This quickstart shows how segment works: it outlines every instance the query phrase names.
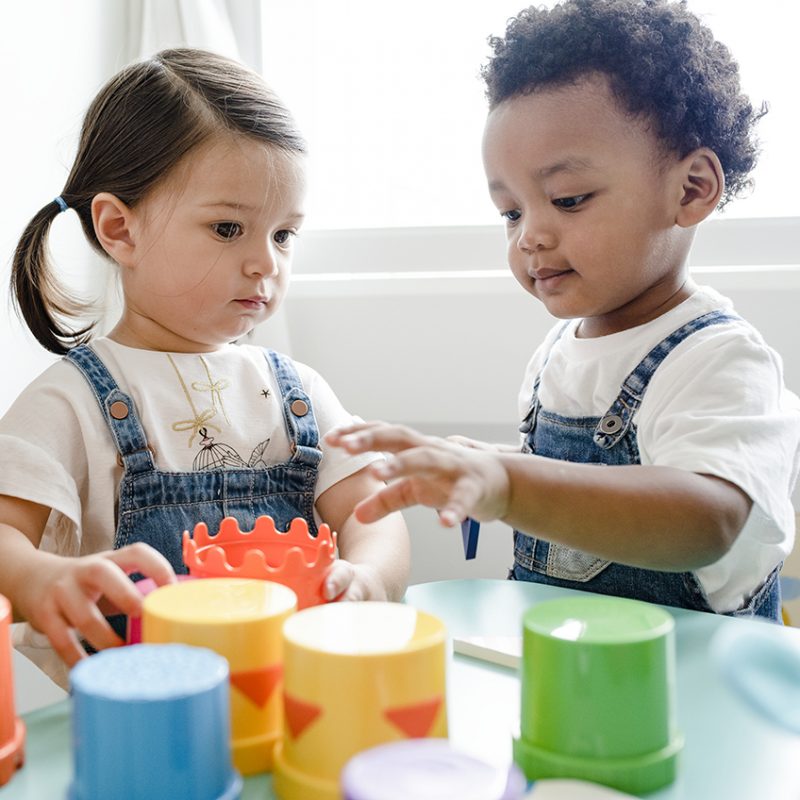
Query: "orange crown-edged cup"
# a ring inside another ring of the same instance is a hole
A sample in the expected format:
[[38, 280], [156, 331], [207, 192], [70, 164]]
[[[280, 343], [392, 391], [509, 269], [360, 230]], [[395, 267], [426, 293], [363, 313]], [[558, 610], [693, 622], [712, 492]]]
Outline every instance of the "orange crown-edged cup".
[[335, 557], [336, 535], [327, 524], [320, 524], [316, 538], [309, 533], [307, 522], [301, 518], [294, 518], [286, 532], [279, 532], [270, 516], [259, 516], [252, 531], [241, 531], [235, 518], [227, 517], [222, 520], [217, 534], [210, 536], [206, 523], [200, 522], [195, 526], [193, 536], [186, 530], [183, 535], [183, 560], [191, 575], [200, 578], [216, 577], [261, 579], [280, 583], [292, 589], [298, 597], [298, 610], [326, 602], [323, 592], [324, 578]]

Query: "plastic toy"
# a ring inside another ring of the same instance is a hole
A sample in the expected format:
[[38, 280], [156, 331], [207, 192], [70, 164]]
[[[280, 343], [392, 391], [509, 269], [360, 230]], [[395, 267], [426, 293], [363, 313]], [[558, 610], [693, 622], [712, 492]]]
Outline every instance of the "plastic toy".
[[229, 517], [224, 518], [216, 535], [210, 535], [206, 524], [201, 522], [195, 526], [192, 538], [186, 530], [183, 535], [183, 559], [191, 575], [197, 577], [230, 577], [266, 580], [283, 584], [295, 592], [299, 609], [327, 602], [323, 594], [324, 578], [335, 557], [336, 547], [336, 536], [326, 524], [320, 524], [317, 537], [310, 536], [306, 520], [295, 517], [286, 533], [277, 531], [273, 519], [268, 516], [259, 516], [252, 531], [242, 532], [235, 518]]
[[10, 602], [0, 594], [0, 786], [8, 782], [16, 771], [24, 762], [25, 725], [16, 715], [15, 708], [10, 636], [11, 612]]
[[109, 800], [114, 797], [129, 800], [173, 800], [184, 796], [199, 800], [236, 800], [244, 787], [240, 775], [231, 767], [228, 674], [228, 662], [210, 650], [179, 645], [139, 645], [111, 648], [79, 662], [71, 671], [74, 778], [67, 795], [68, 800]]
[[[129, 616], [127, 621], [126, 636], [126, 644], [136, 644], [141, 642], [141, 617], [135, 616]], [[146, 596], [159, 587], [152, 579], [146, 578], [135, 582], [135, 586], [142, 596]], [[180, 582], [195, 579], [190, 575], [178, 575], [176, 579]]]
[[272, 768], [272, 749], [282, 730], [281, 688], [283, 677], [283, 642], [281, 632], [284, 622], [296, 609], [297, 598], [292, 590], [278, 583], [250, 579], [228, 578], [210, 578], [182, 582], [158, 588], [144, 598], [142, 618], [142, 638], [145, 643], [180, 642], [213, 650], [226, 658], [230, 666], [230, 701], [233, 762], [245, 776]]
[[380, 745], [362, 752], [349, 761], [342, 772], [341, 781], [344, 800], [397, 800], [447, 798], [480, 798], [484, 800], [523, 800], [527, 784], [522, 772], [514, 765], [500, 768], [467, 754], [455, 751], [445, 739], [416, 739]]
[[684, 738], [676, 731], [674, 621], [669, 612], [648, 603], [609, 596], [591, 595], [546, 601], [527, 610], [523, 617], [523, 654], [521, 670], [521, 712], [520, 737], [513, 742], [514, 760], [521, 766], [528, 779], [571, 778], [597, 782], [638, 796], [661, 788], [673, 782]]
[[462, 521], [461, 526], [464, 550], [465, 557], [468, 561], [476, 557], [480, 527], [480, 523], [469, 517]]
[[338, 800], [341, 796], [339, 785], [341, 769], [356, 753], [379, 744], [413, 738], [447, 736], [445, 667], [446, 663], [446, 633], [443, 623], [437, 618], [402, 604], [372, 601], [355, 603], [332, 603], [298, 612], [284, 623], [284, 731], [276, 747], [273, 786], [280, 800]]

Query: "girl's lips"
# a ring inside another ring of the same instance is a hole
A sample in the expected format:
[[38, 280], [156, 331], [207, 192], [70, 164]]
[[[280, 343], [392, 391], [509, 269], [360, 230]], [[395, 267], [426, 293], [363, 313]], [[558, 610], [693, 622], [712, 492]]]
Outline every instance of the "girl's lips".
[[258, 310], [263, 307], [267, 307], [268, 301], [266, 298], [243, 298], [235, 301], [244, 307], [249, 310]]

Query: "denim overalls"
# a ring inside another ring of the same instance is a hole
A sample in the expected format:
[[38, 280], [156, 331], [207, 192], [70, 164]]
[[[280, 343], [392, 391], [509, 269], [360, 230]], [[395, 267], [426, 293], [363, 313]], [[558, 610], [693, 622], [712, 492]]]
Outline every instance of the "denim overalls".
[[[538, 397], [541, 369], [535, 380], [531, 404], [520, 429], [526, 436], [522, 451], [560, 460], [607, 465], [640, 464], [640, 460], [634, 419], [655, 370], [675, 347], [694, 332], [711, 325], [740, 320], [737, 316], [720, 311], [711, 311], [685, 324], [654, 347], [626, 378], [615, 401], [602, 417], [567, 418], [542, 409]], [[632, 598], [666, 605], [713, 612], [701, 585], [693, 572], [663, 572], [629, 566], [603, 560], [592, 555], [514, 531], [514, 565], [510, 571], [509, 578]], [[780, 620], [780, 592], [777, 567], [745, 606], [731, 614], [735, 616], [762, 616]]]
[[[158, 470], [131, 398], [122, 392], [101, 360], [89, 346], [81, 345], [69, 351], [66, 357], [81, 371], [93, 390], [118, 451], [118, 461], [125, 469], [120, 486], [114, 549], [137, 542], [147, 543], [163, 554], [178, 574], [188, 572], [182, 560], [182, 535], [184, 530], [193, 531], [196, 522], [205, 522], [210, 532], [215, 533], [224, 517], [231, 516], [237, 519], [241, 530], [252, 530], [258, 515], [270, 514], [279, 530], [287, 530], [293, 518], [304, 517], [313, 536], [318, 535], [313, 510], [317, 470], [322, 454], [318, 447], [319, 433], [310, 401], [290, 358], [266, 349], [264, 354], [277, 380], [292, 454], [287, 462], [266, 467], [204, 470], [184, 472], [166, 472]], [[113, 624], [118, 633], [122, 631], [121, 620], [113, 618]]]

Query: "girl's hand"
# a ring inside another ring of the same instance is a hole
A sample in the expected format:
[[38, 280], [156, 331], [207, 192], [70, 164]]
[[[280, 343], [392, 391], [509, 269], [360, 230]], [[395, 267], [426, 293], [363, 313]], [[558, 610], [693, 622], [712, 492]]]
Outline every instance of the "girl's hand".
[[327, 600], [348, 601], [360, 601], [365, 600], [384, 601], [388, 600], [388, 595], [378, 572], [373, 567], [363, 564], [355, 564], [345, 560], [338, 559], [334, 562], [326, 575], [324, 593]]
[[137, 543], [115, 550], [84, 557], [70, 558], [43, 553], [36, 561], [35, 573], [31, 573], [19, 592], [17, 606], [24, 617], [34, 628], [46, 635], [57, 654], [70, 667], [87, 655], [80, 643], [81, 637], [98, 650], [123, 644], [104, 617], [100, 606], [108, 613], [141, 614], [142, 597], [128, 577], [128, 573], [139, 572], [151, 578], [159, 585], [175, 582], [174, 571], [164, 556], [148, 545]]
[[374, 451], [394, 453], [394, 457], [370, 467], [373, 476], [391, 483], [357, 505], [354, 513], [361, 522], [370, 523], [392, 512], [415, 505], [423, 505], [438, 509], [441, 524], [452, 527], [468, 516], [483, 521], [505, 517], [509, 505], [510, 481], [496, 451], [474, 449], [439, 438], [424, 435], [407, 427], [380, 422], [367, 422], [331, 431], [326, 437], [328, 444], [341, 447], [351, 453]]

